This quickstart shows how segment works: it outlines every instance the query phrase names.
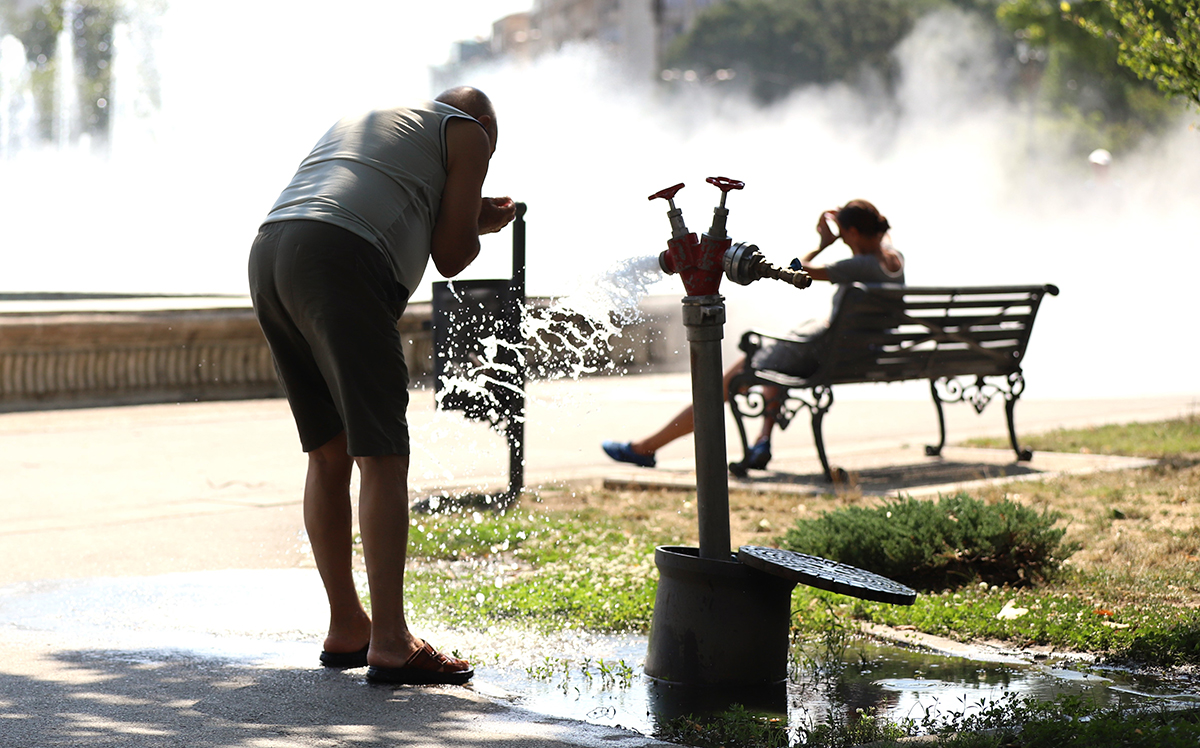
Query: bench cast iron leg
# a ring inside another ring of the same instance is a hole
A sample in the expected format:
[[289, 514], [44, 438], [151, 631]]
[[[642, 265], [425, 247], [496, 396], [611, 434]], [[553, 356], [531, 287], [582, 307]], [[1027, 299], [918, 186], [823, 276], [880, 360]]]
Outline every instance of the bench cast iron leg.
[[730, 380], [728, 400], [738, 431], [743, 450], [742, 459], [738, 462], [729, 462], [729, 469], [732, 474], [738, 477], [745, 477], [747, 473], [747, 466], [749, 446], [746, 430], [742, 413], [736, 401], [737, 396], [750, 397], [748, 390], [742, 394], [734, 394], [742, 392], [743, 385], [737, 376]]
[[935, 379], [930, 379], [930, 386], [933, 400], [935, 405], [938, 418], [939, 432], [939, 441], [937, 446], [925, 446], [925, 454], [928, 456], [940, 456], [946, 440], [946, 433], [944, 415], [942, 401], [938, 393]]
[[1016, 434], [1015, 425], [1014, 413], [1016, 402], [1019, 396], [1019, 390], [1006, 398], [1006, 410], [1008, 430], [1011, 444], [1019, 462], [1032, 460], [1032, 450], [1020, 447]]
[[826, 453], [822, 432], [822, 423], [824, 416], [832, 404], [833, 398], [831, 387], [813, 387], [812, 428], [815, 443], [826, 481], [832, 483], [833, 476]]

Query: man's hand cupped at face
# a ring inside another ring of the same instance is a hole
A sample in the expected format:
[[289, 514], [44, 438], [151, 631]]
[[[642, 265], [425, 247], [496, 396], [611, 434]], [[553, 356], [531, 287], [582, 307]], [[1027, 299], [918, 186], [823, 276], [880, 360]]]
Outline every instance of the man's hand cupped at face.
[[484, 197], [481, 201], [478, 224], [480, 235], [498, 232], [509, 224], [515, 217], [516, 210], [514, 201], [508, 197], [492, 198]]

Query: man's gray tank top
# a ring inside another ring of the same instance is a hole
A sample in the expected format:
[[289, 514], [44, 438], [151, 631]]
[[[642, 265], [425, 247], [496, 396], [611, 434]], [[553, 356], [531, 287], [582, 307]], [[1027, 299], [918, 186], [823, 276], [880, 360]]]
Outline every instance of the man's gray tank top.
[[420, 107], [384, 109], [340, 120], [325, 134], [301, 164], [291, 182], [282, 193], [263, 223], [297, 219], [323, 221], [346, 229], [382, 250], [390, 263], [396, 280], [411, 294], [419, 284], [429, 260], [432, 232], [439, 210], [446, 177], [446, 124], [455, 117], [475, 120], [454, 107], [438, 102], [431, 102]]

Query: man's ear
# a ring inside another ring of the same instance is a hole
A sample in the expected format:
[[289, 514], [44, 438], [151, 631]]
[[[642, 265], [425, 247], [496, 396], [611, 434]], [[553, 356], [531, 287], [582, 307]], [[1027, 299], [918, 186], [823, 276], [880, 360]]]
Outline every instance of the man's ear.
[[495, 125], [495, 118], [491, 115], [485, 114], [476, 118], [478, 122], [482, 125], [491, 143], [491, 150], [493, 154], [496, 149], [497, 131]]

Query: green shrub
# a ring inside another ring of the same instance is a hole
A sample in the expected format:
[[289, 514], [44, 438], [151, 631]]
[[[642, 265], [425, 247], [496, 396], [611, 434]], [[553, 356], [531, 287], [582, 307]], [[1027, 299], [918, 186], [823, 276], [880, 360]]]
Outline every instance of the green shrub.
[[830, 512], [812, 520], [798, 520], [780, 541], [783, 548], [857, 566], [922, 590], [952, 588], [973, 581], [1013, 585], [1028, 584], [1049, 574], [1077, 548], [1061, 544], [1064, 529], [1054, 529], [1058, 514], [1042, 513], [1007, 499], [991, 505], [962, 493], [933, 501], [905, 498], [875, 508], [851, 507]]

